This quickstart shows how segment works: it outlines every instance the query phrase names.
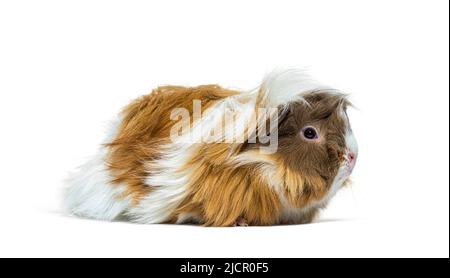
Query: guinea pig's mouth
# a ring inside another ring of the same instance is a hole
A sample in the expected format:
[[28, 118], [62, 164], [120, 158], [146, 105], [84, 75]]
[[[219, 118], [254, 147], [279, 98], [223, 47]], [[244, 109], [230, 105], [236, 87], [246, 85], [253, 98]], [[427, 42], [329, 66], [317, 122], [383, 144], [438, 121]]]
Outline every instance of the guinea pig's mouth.
[[341, 176], [340, 174], [342, 186], [345, 186], [351, 175], [353, 171], [355, 165], [354, 161], [351, 161], [347, 159], [345, 159], [341, 165], [341, 171], [340, 169]]
[[348, 163], [345, 163], [344, 170], [345, 168], [345, 172], [344, 176], [347, 180], [351, 175], [352, 174], [354, 167], [354, 163], [353, 165]]
[[351, 175], [353, 171], [354, 167], [354, 164], [346, 164], [346, 170], [349, 176], [350, 175]]

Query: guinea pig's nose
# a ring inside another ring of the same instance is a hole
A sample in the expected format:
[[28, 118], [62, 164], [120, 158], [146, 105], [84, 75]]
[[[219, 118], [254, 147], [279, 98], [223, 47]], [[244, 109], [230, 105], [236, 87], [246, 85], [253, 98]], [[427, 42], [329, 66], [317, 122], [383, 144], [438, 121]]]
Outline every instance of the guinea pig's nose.
[[356, 154], [353, 152], [349, 152], [348, 155], [348, 159], [350, 163], [353, 163], [354, 162], [356, 158]]

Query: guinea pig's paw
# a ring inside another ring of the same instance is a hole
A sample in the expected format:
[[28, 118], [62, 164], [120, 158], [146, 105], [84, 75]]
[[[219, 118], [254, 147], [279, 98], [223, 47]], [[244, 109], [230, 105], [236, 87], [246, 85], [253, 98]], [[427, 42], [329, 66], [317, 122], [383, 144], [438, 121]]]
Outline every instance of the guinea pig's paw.
[[242, 227], [247, 227], [248, 225], [248, 224], [245, 218], [241, 217], [239, 217], [235, 222], [233, 225], [235, 227], [239, 226]]

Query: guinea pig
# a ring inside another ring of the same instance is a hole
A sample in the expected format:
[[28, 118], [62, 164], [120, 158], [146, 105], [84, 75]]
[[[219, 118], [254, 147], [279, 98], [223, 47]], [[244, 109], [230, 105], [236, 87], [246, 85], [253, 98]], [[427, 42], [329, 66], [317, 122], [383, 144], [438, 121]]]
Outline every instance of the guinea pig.
[[126, 220], [138, 223], [196, 223], [208, 226], [231, 226], [297, 224], [310, 223], [341, 187], [345, 186], [356, 163], [358, 148], [347, 115], [347, 108], [351, 105], [346, 95], [337, 90], [324, 86], [298, 70], [272, 71], [266, 75], [260, 85], [255, 90], [243, 91], [226, 89], [216, 85], [204, 85], [196, 87], [164, 86], [154, 89], [150, 94], [140, 97], [124, 108], [113, 123], [108, 134], [98, 153], [69, 178], [64, 203], [69, 212], [77, 216], [106, 220]]

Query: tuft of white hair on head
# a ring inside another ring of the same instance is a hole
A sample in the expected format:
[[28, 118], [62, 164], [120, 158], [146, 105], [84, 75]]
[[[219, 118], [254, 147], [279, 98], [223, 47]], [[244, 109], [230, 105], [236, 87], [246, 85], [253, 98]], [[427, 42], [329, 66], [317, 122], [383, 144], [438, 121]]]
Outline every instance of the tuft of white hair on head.
[[310, 76], [305, 70], [299, 69], [276, 69], [266, 74], [259, 89], [258, 102], [262, 107], [277, 107], [292, 101], [304, 101], [302, 95], [309, 92], [332, 89], [322, 84]]

